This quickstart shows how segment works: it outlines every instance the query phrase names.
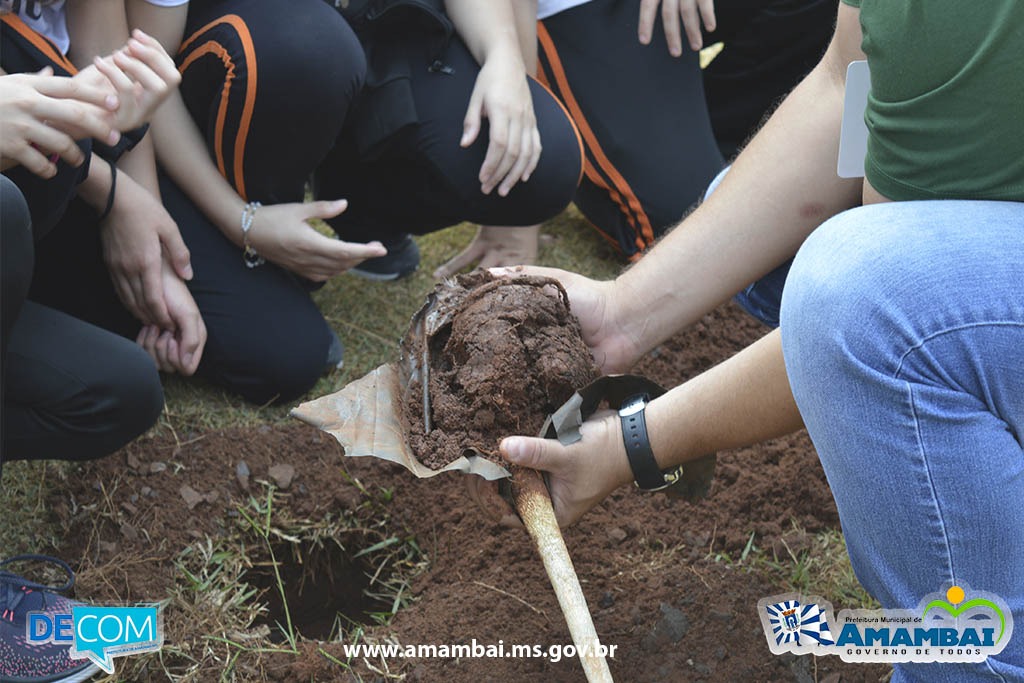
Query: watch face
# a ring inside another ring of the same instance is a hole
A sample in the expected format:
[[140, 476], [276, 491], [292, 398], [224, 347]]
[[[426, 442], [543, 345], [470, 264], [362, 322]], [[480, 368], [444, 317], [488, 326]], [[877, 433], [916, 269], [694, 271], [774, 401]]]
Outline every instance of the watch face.
[[620, 407], [618, 413], [622, 417], [627, 417], [643, 411], [648, 401], [648, 396], [645, 394], [640, 394], [627, 398]]

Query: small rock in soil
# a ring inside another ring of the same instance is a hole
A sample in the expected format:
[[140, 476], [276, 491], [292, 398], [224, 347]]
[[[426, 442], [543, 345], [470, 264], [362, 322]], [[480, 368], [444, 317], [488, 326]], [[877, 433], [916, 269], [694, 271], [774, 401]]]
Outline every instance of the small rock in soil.
[[139, 470], [140, 466], [140, 462], [137, 456], [133, 453], [129, 452], [126, 457], [126, 462], [129, 467], [134, 470]]
[[837, 672], [834, 672], [821, 679], [820, 683], [842, 683], [842, 678], [841, 674]]
[[204, 497], [188, 485], [184, 485], [179, 489], [179, 493], [185, 501], [190, 510], [194, 509], [198, 504], [204, 500]]
[[683, 612], [666, 603], [661, 603], [660, 608], [662, 616], [655, 625], [651, 632], [641, 640], [641, 648], [648, 652], [658, 650], [667, 645], [680, 642], [689, 629], [689, 621]]
[[163, 472], [167, 470], [167, 466], [166, 463], [157, 461], [159, 462], [154, 462], [149, 465], [149, 474], [158, 474]]
[[131, 525], [127, 523], [123, 523], [120, 528], [120, 533], [128, 540], [132, 542], [138, 541], [139, 535], [136, 529]]
[[250, 486], [250, 469], [246, 462], [243, 460], [236, 465], [235, 474], [239, 485], [243, 491], [248, 491]]
[[295, 469], [292, 465], [286, 464], [278, 464], [270, 467], [268, 471], [268, 475], [275, 484], [277, 486], [282, 489], [287, 489], [291, 484], [295, 474]]
[[628, 538], [628, 533], [624, 530], [618, 527], [612, 527], [608, 532], [608, 536], [611, 541], [616, 544], [620, 543]]
[[709, 612], [709, 616], [713, 619], [720, 621], [727, 622], [734, 620], [735, 615], [731, 609], [723, 606], [715, 606]]

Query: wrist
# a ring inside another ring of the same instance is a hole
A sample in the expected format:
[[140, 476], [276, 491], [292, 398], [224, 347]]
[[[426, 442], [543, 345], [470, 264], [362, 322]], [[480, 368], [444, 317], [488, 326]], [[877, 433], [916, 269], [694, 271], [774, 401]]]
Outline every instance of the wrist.
[[620, 277], [614, 281], [605, 283], [604, 307], [601, 329], [607, 331], [606, 336], [615, 338], [607, 342], [609, 350], [613, 348], [618, 362], [612, 368], [606, 368], [606, 372], [617, 373], [626, 372], [636, 364], [648, 349], [640, 338], [635, 334], [635, 330], [647, 330], [650, 326], [650, 309], [644, 303], [646, 299], [641, 295], [634, 293], [630, 285]]
[[621, 420], [617, 414], [612, 414], [604, 419], [609, 447], [606, 451], [610, 454], [607, 468], [617, 488], [630, 484], [634, 481], [634, 477], [625, 447], [623, 436]]
[[648, 430], [649, 426], [646, 416], [647, 408], [651, 401], [649, 393], [638, 393], [626, 398], [619, 408], [618, 413], [627, 460], [634, 481], [639, 489], [647, 491], [658, 491], [669, 487], [676, 483], [682, 475], [682, 468], [678, 466], [665, 467], [656, 458]]

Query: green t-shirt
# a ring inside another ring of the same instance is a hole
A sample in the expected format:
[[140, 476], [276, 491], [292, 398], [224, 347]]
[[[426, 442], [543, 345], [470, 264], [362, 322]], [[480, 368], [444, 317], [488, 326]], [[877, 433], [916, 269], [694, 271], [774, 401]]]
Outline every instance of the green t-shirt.
[[863, 38], [862, 47], [868, 59], [872, 83], [865, 117], [870, 136], [865, 166], [867, 178], [880, 193], [894, 200], [950, 198], [1024, 201], [1024, 0], [842, 0], [846, 4], [859, 8]]

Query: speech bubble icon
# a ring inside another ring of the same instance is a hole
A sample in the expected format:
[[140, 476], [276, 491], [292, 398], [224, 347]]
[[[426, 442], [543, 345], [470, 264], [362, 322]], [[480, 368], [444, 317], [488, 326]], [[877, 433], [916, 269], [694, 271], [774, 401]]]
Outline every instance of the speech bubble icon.
[[69, 656], [73, 659], [87, 658], [109, 674], [114, 674], [113, 657], [158, 651], [163, 643], [162, 616], [157, 605], [148, 605], [128, 607], [115, 607], [84, 605], [77, 605], [72, 608], [74, 631], [74, 643], [69, 651]]

